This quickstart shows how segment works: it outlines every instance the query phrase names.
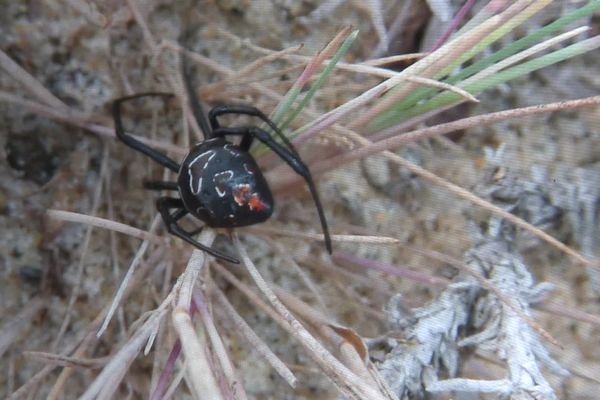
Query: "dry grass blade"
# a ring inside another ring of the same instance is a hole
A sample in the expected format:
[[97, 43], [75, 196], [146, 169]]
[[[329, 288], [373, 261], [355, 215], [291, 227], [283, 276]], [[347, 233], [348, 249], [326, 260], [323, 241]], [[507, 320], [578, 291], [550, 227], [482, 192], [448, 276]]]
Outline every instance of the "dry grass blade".
[[326, 47], [310, 60], [305, 69], [294, 83], [294, 86], [302, 88], [316, 72], [316, 69], [335, 53], [345, 39], [351, 32], [353, 28], [346, 26], [328, 43]]
[[88, 388], [84, 394], [80, 397], [81, 400], [106, 399], [113, 399], [114, 393], [118, 388], [118, 384], [127, 372], [130, 365], [142, 349], [145, 343], [167, 312], [166, 306], [170, 303], [172, 297], [168, 297], [158, 309], [154, 311], [150, 317], [126, 344], [113, 356], [111, 360]]
[[368, 359], [368, 350], [361, 337], [355, 332], [347, 327], [335, 323], [324, 315], [295, 296], [280, 288], [275, 286], [274, 291], [284, 304], [301, 317], [305, 322], [321, 332], [323, 337], [327, 339], [332, 344], [339, 347], [343, 341], [349, 342], [359, 356], [363, 363]]
[[50, 209], [45, 213], [49, 217], [64, 221], [86, 224], [121, 233], [143, 240], [148, 240], [157, 243], [163, 243], [165, 239], [146, 231], [125, 224], [102, 218], [68, 211]]
[[[273, 52], [257, 59], [241, 69], [231, 76], [224, 80], [210, 84], [205, 85], [201, 88], [203, 93], [212, 93], [224, 90], [226, 86], [240, 85], [263, 80], [274, 77], [280, 76], [284, 73], [288, 73], [303, 67], [296, 65], [282, 71], [280, 70], [256, 77], [250, 76], [257, 71], [262, 71], [262, 67], [269, 63], [285, 57], [286, 55], [293, 54], [301, 50], [304, 45], [299, 45], [279, 51]], [[170, 47], [173, 47], [172, 42]]]
[[306, 271], [303, 270], [292, 256], [287, 248], [281, 244], [273, 240], [267, 236], [263, 236], [267, 241], [271, 247], [275, 248], [279, 254], [292, 268], [300, 278], [303, 283], [310, 291], [323, 312], [327, 309], [327, 307], [320, 292], [315, 284]]
[[[331, 345], [338, 349], [340, 355], [345, 364], [351, 370], [367, 382], [374, 387], [380, 387], [379, 382], [383, 381], [375, 368], [369, 368], [370, 364], [368, 351], [367, 347], [362, 338], [353, 329], [337, 324], [295, 296], [280, 288], [276, 287], [274, 289], [278, 296], [288, 307], [302, 317], [305, 322], [312, 326], [320, 333], [321, 337], [328, 341]], [[389, 391], [384, 391], [385, 395], [393, 399], [396, 397]]]
[[[130, 281], [143, 256], [146, 252], [151, 240], [145, 239], [140, 246], [137, 251], [134, 258], [131, 262], [127, 272], [120, 285], [114, 297], [105, 319], [97, 334], [99, 338], [106, 329], [112, 317], [123, 297]], [[151, 224], [150, 233], [154, 232], [157, 227], [160, 220], [159, 216], [157, 214]]]
[[358, 257], [350, 253], [337, 251], [333, 256], [334, 260], [342, 263], [347, 262], [366, 268], [371, 269], [414, 281], [415, 282], [436, 287], [445, 287], [451, 282], [448, 279], [440, 277], [432, 276], [428, 273], [405, 267], [402, 267], [385, 263], [375, 260], [371, 260]]
[[[313, 240], [324, 241], [324, 236], [321, 234], [286, 230], [284, 229], [272, 228], [261, 226], [254, 226], [246, 228], [247, 231], [259, 234], [285, 236]], [[380, 244], [382, 245], [399, 243], [399, 240], [391, 237], [379, 236], [347, 235], [339, 235], [335, 234], [330, 236], [333, 242], [346, 243]]]
[[[54, 350], [57, 348], [70, 323], [72, 312], [76, 301], [79, 296], [81, 288], [85, 261], [87, 257], [91, 238], [93, 225], [88, 225], [86, 231], [83, 244], [80, 255], [75, 278], [75, 284], [72, 290], [64, 318], [58, 333], [54, 341], [52, 348]], [[98, 184], [95, 189], [91, 208], [89, 212], [92, 216], [97, 214], [99, 209], [103, 186], [102, 184]], [[104, 143], [102, 155], [102, 160], [100, 172], [100, 179], [104, 179], [106, 176], [108, 168], [108, 146]]]
[[[199, 274], [206, 263], [206, 254], [198, 250], [194, 250], [189, 260], [184, 273], [180, 278], [181, 286], [175, 291], [176, 295], [176, 305], [172, 312], [172, 321], [179, 338], [186, 361], [185, 366], [190, 387], [197, 398], [205, 396], [216, 399], [222, 399], [222, 394], [218, 384], [206, 350], [206, 338], [204, 332], [195, 330], [190, 315], [191, 302]], [[214, 231], [210, 229], [205, 229], [200, 236], [199, 241], [207, 246], [211, 245], [215, 237]]]
[[218, 362], [221, 367], [222, 373], [226, 381], [226, 385], [221, 385], [226, 392], [224, 396], [233, 398], [235, 393], [237, 399], [242, 400], [246, 400], [247, 396], [240, 379], [230, 358], [225, 345], [216, 327], [211, 313], [208, 308], [205, 297], [198, 288], [194, 293], [193, 300], [199, 312], [203, 325], [211, 344], [215, 357], [215, 363]]
[[467, 0], [460, 9], [449, 25], [446, 30], [436, 41], [432, 47], [432, 51], [440, 47], [443, 43], [447, 41], [450, 36], [456, 31], [461, 23], [475, 3], [475, 0]]
[[[109, 310], [109, 306], [105, 306], [89, 324], [85, 328], [78, 330], [75, 338], [64, 345], [64, 350], [59, 354], [62, 356], [70, 356], [80, 358], [85, 357], [90, 348], [97, 340], [96, 332]], [[9, 399], [14, 400], [24, 397], [29, 393], [34, 392], [39, 384], [51, 373], [56, 369], [57, 365], [48, 365], [43, 368], [9, 396]], [[73, 372], [73, 368], [66, 367], [60, 374], [56, 381], [47, 399], [59, 399], [64, 397], [62, 391], [68, 378]], [[139, 289], [152, 264], [150, 262], [144, 264], [136, 273], [131, 285], [128, 286], [123, 298]], [[173, 297], [169, 295], [165, 297], [170, 301]]]
[[133, 0], [127, 0], [127, 4], [133, 15], [135, 20], [142, 30], [145, 43], [149, 48], [154, 59], [158, 59], [158, 66], [168, 82], [172, 90], [178, 98], [184, 109], [188, 110], [184, 114], [185, 120], [189, 122], [198, 138], [204, 136], [193, 115], [189, 110], [187, 96], [186, 92], [182, 83], [180, 70], [172, 71], [159, 57], [164, 47], [162, 42], [158, 45], [141, 11]]
[[204, 333], [197, 332], [194, 328], [189, 312], [187, 308], [176, 307], [172, 314], [172, 321], [176, 331], [181, 341], [184, 354], [186, 358], [185, 365], [188, 375], [190, 388], [194, 394], [194, 398], [208, 398], [217, 400], [223, 398], [215, 377], [213, 370], [209, 361], [209, 356], [206, 351], [206, 345]]
[[146, 45], [150, 48], [154, 55], [157, 51], [157, 45], [155, 40], [148, 26], [142, 13], [135, 2], [131, 0], [126, 0], [127, 4], [140, 28], [141, 28]]
[[[194, 250], [189, 260], [185, 270], [181, 277], [182, 282], [181, 287], [178, 291], [177, 296], [177, 305], [183, 309], [190, 309], [194, 289], [201, 271], [204, 267], [206, 262], [207, 256], [205, 253], [199, 250]], [[199, 238], [199, 242], [210, 247], [215, 238], [216, 234], [213, 229], [204, 229]]]
[[86, 359], [75, 357], [69, 357], [61, 355], [35, 351], [27, 351], [23, 353], [24, 356], [50, 364], [66, 367], [77, 368], [96, 369], [100, 368], [106, 364], [108, 358], [107, 357], [95, 359]]
[[367, 60], [360, 64], [371, 66], [379, 66], [401, 62], [409, 60], [418, 59], [422, 58], [428, 55], [430, 53], [413, 53], [409, 54], [404, 54]]
[[544, 304], [538, 304], [535, 308], [558, 316], [567, 318], [575, 321], [579, 321], [588, 323], [593, 324], [600, 327], [600, 315], [596, 314], [592, 314], [573, 307], [569, 307], [559, 304], [548, 303]]
[[342, 119], [345, 116], [357, 110], [372, 100], [378, 97], [385, 92], [386, 88], [378, 86], [369, 90], [359, 97], [344, 104], [320, 116], [313, 122], [302, 127], [299, 131], [304, 131], [300, 136], [295, 139], [294, 143], [301, 143], [312, 138], [325, 129], [326, 129]]
[[439, 89], [451, 91], [463, 97], [465, 100], [476, 103], [480, 102], [473, 95], [457, 86], [452, 85], [432, 79], [414, 76], [410, 77], [410, 76], [405, 78], [405, 80], [411, 82], [420, 84], [424, 86], [434, 87]]
[[[335, 68], [342, 71], [354, 72], [366, 74], [383, 78], [391, 78], [399, 73], [388, 69], [377, 67], [380, 65], [423, 57], [427, 53], [416, 53], [410, 54], [394, 56], [380, 59], [370, 60], [357, 64], [341, 62], [337, 62]], [[273, 59], [277, 56], [277, 58], [286, 60], [297, 63], [308, 64], [315, 61], [315, 57], [296, 54], [292, 52], [276, 51], [261, 47], [246, 40], [242, 40], [228, 32], [220, 32], [225, 36], [245, 46], [252, 50], [264, 55]], [[330, 60], [325, 59], [320, 62], [324, 65], [329, 65]], [[335, 43], [335, 46], [339, 45], [339, 40], [333, 40], [330, 45]]]
[[173, 380], [171, 384], [167, 389], [164, 396], [156, 400], [169, 399], [174, 398], [174, 395], [177, 388], [182, 380], [184, 380], [185, 376], [185, 368], [182, 368], [177, 375]]
[[387, 158], [389, 158], [397, 163], [406, 167], [421, 177], [427, 179], [461, 197], [509, 221], [513, 224], [533, 234], [543, 240], [587, 266], [592, 267], [596, 269], [600, 268], [597, 260], [591, 260], [581, 254], [538, 228], [528, 223], [528, 222], [477, 196], [465, 189], [451, 183], [407, 160], [393, 154]]
[[19, 82], [32, 94], [48, 105], [55, 108], [62, 109], [69, 109], [61, 100], [56, 97], [37, 80], [22, 68], [5, 53], [0, 49], [0, 67], [4, 69], [9, 74], [13, 76], [15, 82]]
[[[307, 256], [301, 261], [301, 265], [324, 274], [334, 281], [349, 281], [353, 283], [365, 286], [377, 291], [389, 299], [396, 294], [393, 290], [391, 290], [388, 284], [382, 280], [374, 280], [361, 274], [353, 272], [346, 268], [340, 267], [332, 262], [323, 260], [314, 256]], [[353, 296], [349, 296], [349, 298], [353, 298]], [[344, 278], [343, 280], [339, 278]]]
[[256, 268], [246, 252], [238, 237], [234, 233], [233, 240], [235, 245], [238, 250], [244, 265], [261, 291], [267, 298], [276, 311], [290, 324], [294, 337], [308, 350], [311, 357], [321, 368], [326, 375], [343, 394], [352, 399], [367, 399], [380, 400], [387, 399], [378, 390], [352, 372], [331, 355], [302, 325], [281, 302], [262, 277]]
[[[404, 133], [394, 137], [373, 143], [351, 131], [346, 131], [361, 147], [331, 159], [311, 164], [311, 170], [315, 173], [329, 171], [349, 162], [365, 158], [419, 140], [423, 140], [474, 127], [488, 125], [511, 119], [521, 118], [531, 115], [592, 106], [600, 104], [600, 95], [586, 98], [568, 101], [551, 103], [502, 111], [461, 119], [447, 123], [441, 124]], [[282, 185], [289, 182], [277, 182]], [[286, 178], [292, 178], [291, 173]], [[293, 181], [298, 180], [294, 177]]]
[[292, 388], [296, 387], [297, 379], [293, 373], [277, 355], [272, 352], [268, 346], [256, 334], [252, 329], [238, 313], [225, 296], [219, 289], [215, 288], [213, 290], [218, 300], [227, 314], [234, 323], [237, 329], [237, 330], [244, 339], [248, 340], [251, 345], [253, 350], [258, 352], [273, 368]]
[[[101, 136], [115, 138], [115, 129], [91, 122], [89, 118], [70, 108], [57, 108], [20, 98], [10, 93], [0, 90], [0, 101], [21, 106], [33, 113], [75, 126], [85, 129]], [[182, 156], [187, 154], [188, 150], [172, 144], [132, 135], [138, 140], [150, 146], [164, 151]]]
[[159, 400], [165, 398], [165, 393], [169, 390], [169, 386], [173, 387], [176, 382], [172, 379], [175, 366], [181, 352], [181, 342], [177, 339], [172, 346], [167, 358], [160, 359], [159, 357], [155, 357], [154, 367], [157, 372], [160, 368], [160, 374], [157, 374], [156, 379], [153, 379], [151, 386], [152, 388], [150, 392], [151, 394], [149, 398], [151, 400]]

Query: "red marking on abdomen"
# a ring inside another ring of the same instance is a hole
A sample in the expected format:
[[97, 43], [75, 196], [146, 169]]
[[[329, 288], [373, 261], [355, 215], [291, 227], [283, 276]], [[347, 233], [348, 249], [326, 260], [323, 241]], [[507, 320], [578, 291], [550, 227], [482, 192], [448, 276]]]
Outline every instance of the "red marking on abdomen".
[[249, 206], [251, 210], [263, 211], [267, 209], [268, 205], [261, 200], [255, 192], [254, 194], [252, 194], [248, 202]]
[[247, 200], [249, 189], [249, 185], [245, 184], [240, 184], [235, 187], [232, 191], [233, 196], [236, 203], [240, 206], [242, 206], [247, 203], [248, 199]]
[[242, 185], [238, 185], [232, 192], [234, 199], [239, 206], [248, 205], [251, 211], [263, 211], [268, 209], [268, 204], [263, 202], [257, 193], [249, 193], [249, 185], [244, 184]]

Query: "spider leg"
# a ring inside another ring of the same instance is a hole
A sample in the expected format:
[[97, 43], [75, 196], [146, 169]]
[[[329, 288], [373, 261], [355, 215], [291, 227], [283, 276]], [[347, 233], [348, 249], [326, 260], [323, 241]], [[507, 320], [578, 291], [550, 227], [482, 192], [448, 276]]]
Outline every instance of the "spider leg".
[[192, 75], [189, 70], [185, 53], [181, 53], [180, 58], [182, 74], [188, 99], [195, 119], [203, 132], [206, 139], [211, 136], [211, 130], [202, 106], [198, 98], [194, 89], [194, 81]]
[[[298, 156], [298, 154], [294, 147], [289, 140], [273, 122], [261, 111], [255, 107], [242, 105], [224, 105], [222, 106], [217, 106], [210, 110], [209, 115], [209, 120], [213, 129], [214, 130], [220, 128], [217, 118], [218, 116], [228, 114], [235, 114], [246, 115], [258, 118], [267, 124], [290, 150], [294, 155]], [[239, 147], [243, 147], [245, 137]], [[248, 143], [248, 149], [250, 146]]]
[[[167, 197], [162, 197], [157, 200], [157, 208], [160, 213], [169, 233], [174, 235], [203, 251], [217, 258], [233, 263], [239, 263], [239, 260], [217, 251], [197, 241], [191, 237], [191, 233], [183, 229], [177, 222], [180, 219], [189, 213], [185, 208], [182, 199]], [[175, 213], [171, 214], [170, 209], [176, 209]]]
[[145, 189], [152, 190], [156, 190], [160, 191], [161, 190], [178, 191], [178, 186], [176, 182], [156, 181], [144, 181], [143, 185]]
[[144, 154], [163, 166], [170, 169], [175, 172], [179, 172], [180, 165], [170, 158], [138, 140], [125, 132], [123, 125], [121, 114], [121, 106], [123, 102], [142, 97], [151, 96], [172, 97], [172, 94], [159, 92], [147, 92], [123, 97], [116, 99], [113, 104], [113, 114], [116, 136], [128, 146]]
[[[182, 201], [180, 199], [170, 198], [165, 198], [168, 199], [167, 206], [172, 205], [176, 208], [176, 212], [172, 213], [171, 217], [174, 221], [178, 221], [186, 215], [188, 214], [188, 212], [183, 205]], [[186, 231], [182, 229], [186, 234], [190, 236], [194, 236], [198, 234], [203, 230], [204, 226], [201, 226], [191, 231]], [[181, 208], [178, 208], [180, 204], [181, 204]]]
[[190, 236], [194, 236], [200, 233], [205, 228], [202, 226], [200, 227], [199, 227], [191, 231], [189, 231]]
[[241, 140], [239, 144], [240, 149], [241, 149], [246, 152], [249, 152], [250, 149], [254, 139], [254, 136], [250, 134], [243, 134]]
[[299, 175], [304, 178], [310, 191], [318, 213], [324, 236], [326, 249], [331, 255], [332, 251], [331, 238], [321, 202], [309, 169], [304, 163], [296, 152], [289, 149], [276, 142], [266, 131], [256, 127], [233, 127], [229, 128], [218, 128], [213, 131], [213, 136], [239, 135], [243, 137], [250, 136], [258, 140], [271, 149]]

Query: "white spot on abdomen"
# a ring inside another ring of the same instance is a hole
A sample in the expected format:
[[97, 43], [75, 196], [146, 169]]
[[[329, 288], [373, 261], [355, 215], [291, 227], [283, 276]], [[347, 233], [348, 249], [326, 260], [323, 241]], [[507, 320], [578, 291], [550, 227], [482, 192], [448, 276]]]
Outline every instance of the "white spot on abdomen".
[[[190, 189], [191, 193], [196, 195], [200, 193], [202, 186], [203, 181], [202, 174], [204, 170], [208, 165], [215, 155], [215, 150], [209, 150], [199, 155], [190, 162], [188, 166], [189, 184]], [[193, 165], [199, 162], [203, 163], [202, 167], [196, 171], [199, 176], [197, 182], [197, 186], [198, 187], [194, 188], [194, 180]]]
[[213, 180], [214, 186], [217, 193], [220, 198], [224, 197], [226, 193], [221, 187], [226, 186], [226, 182], [233, 178], [234, 174], [235, 173], [231, 170], [227, 170], [218, 173], [214, 175]]

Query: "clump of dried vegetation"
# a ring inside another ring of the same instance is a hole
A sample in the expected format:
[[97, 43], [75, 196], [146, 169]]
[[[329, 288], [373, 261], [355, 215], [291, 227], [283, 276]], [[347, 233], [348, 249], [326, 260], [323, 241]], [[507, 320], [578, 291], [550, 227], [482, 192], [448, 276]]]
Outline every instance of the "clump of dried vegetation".
[[[26, 45], [16, 40], [0, 53], [3, 75], [0, 97], [6, 120], [34, 118], [59, 122], [52, 129], [81, 129], [53, 178], [9, 187], [19, 177], [3, 180], [5, 219], [34, 205], [45, 217], [37, 245], [45, 272], [40, 286], [27, 287], [27, 269], [7, 264], [5, 280], [18, 275], [18, 285], [3, 294], [0, 352], [6, 372], [1, 378], [7, 399], [30, 397], [101, 399], [128, 397], [237, 399], [296, 397], [300, 398], [403, 399], [445, 395], [527, 399], [587, 396], [600, 382], [575, 358], [564, 327], [584, 325], [586, 343], [600, 325], [599, 309], [575, 304], [577, 296], [597, 299], [600, 282], [596, 243], [600, 177], [597, 164], [565, 163], [561, 169], [549, 170], [551, 161], [522, 165], [514, 161], [519, 136], [488, 137], [480, 131], [496, 125], [515, 132], [511, 124], [536, 118], [538, 124], [553, 124], [552, 113], [576, 113], [587, 107], [582, 129], [590, 131], [599, 125], [600, 96], [545, 102], [467, 117], [449, 112], [480, 101], [491, 90], [499, 90], [557, 63], [598, 50], [600, 40], [586, 24], [600, 8], [600, 0], [565, 6], [557, 16], [514, 37], [518, 28], [553, 4], [548, 0], [491, 1], [474, 13], [470, 0], [447, 22], [445, 31], [427, 52], [381, 58], [405, 20], [386, 21], [386, 7], [402, 16], [411, 2], [369, 2], [361, 12], [370, 17], [375, 45], [367, 62], [352, 61], [352, 46], [361, 40], [357, 29], [342, 27], [314, 57], [298, 45], [275, 51], [234, 34], [225, 24], [271, 2], [219, 2], [219, 6], [193, 2], [148, 4], [132, 0], [97, 8], [78, 0], [45, 4], [54, 21], [46, 20], [48, 33], [70, 18], [77, 29], [59, 40], [69, 57], [82, 57], [74, 67], [64, 58], [64, 68], [73, 72], [51, 81], [38, 79], [28, 70]], [[278, 200], [276, 217], [267, 224], [237, 230], [221, 241], [214, 230], [204, 229], [198, 240], [239, 255], [241, 266], [225, 265], [165, 234], [150, 195], [138, 189], [143, 179], [165, 173], [116, 142], [107, 106], [114, 97], [154, 89], [176, 93], [177, 102], [128, 108], [128, 128], [150, 145], [179, 158], [185, 155], [191, 141], [202, 140], [203, 134], [190, 116], [178, 59], [184, 54], [197, 68], [199, 96], [208, 103], [247, 103], [272, 112], [271, 117], [298, 147], [319, 182], [332, 229], [335, 250], [331, 258], [323, 249], [316, 216], [299, 177], [261, 146], [253, 148]], [[346, 2], [325, 1], [310, 14], [298, 18], [294, 7], [287, 10], [307, 36]], [[474, 159], [468, 136], [481, 136], [479, 156], [459, 169], [445, 157]], [[574, 269], [586, 288], [559, 286]], [[16, 158], [11, 138], [4, 141], [6, 156]], [[581, 146], [597, 147], [598, 133]], [[7, 247], [24, 240], [7, 234]], [[103, 49], [96, 54], [77, 54], [89, 48]], [[437, 17], [448, 12], [440, 1]], [[50, 170], [53, 162], [33, 166]], [[552, 158], [528, 149], [533, 157]], [[22, 170], [34, 163], [26, 157]], [[551, 294], [563, 302], [549, 302]]]

